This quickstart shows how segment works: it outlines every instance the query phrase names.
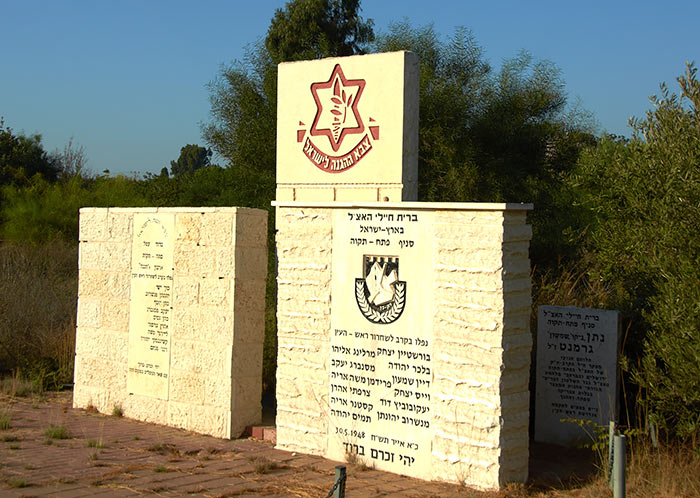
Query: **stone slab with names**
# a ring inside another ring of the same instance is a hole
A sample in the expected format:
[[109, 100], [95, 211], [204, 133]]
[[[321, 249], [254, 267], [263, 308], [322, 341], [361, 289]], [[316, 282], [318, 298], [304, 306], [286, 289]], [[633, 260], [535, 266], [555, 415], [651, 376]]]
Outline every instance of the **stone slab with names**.
[[528, 467], [529, 373], [531, 338], [529, 331], [530, 289], [528, 249], [531, 232], [525, 216], [531, 206], [522, 204], [309, 202], [277, 202], [278, 307], [277, 446], [283, 449], [323, 455], [340, 461], [351, 457], [377, 468], [424, 479], [453, 481], [484, 489], [495, 489], [510, 481], [525, 481]]
[[134, 215], [133, 221], [135, 228], [132, 248], [129, 335], [127, 389], [130, 393], [154, 396], [161, 399], [168, 399], [170, 366], [170, 336], [172, 317], [173, 253], [175, 232], [175, 214], [139, 213]]
[[617, 419], [617, 395], [618, 311], [556, 306], [540, 306], [538, 310], [538, 322], [536, 372], [535, 440], [564, 445], [573, 445], [589, 439], [587, 434], [577, 423], [562, 421], [568, 419], [590, 421], [605, 427], [609, 421]]
[[238, 437], [247, 425], [259, 423], [261, 418], [262, 358], [267, 260], [267, 212], [258, 209], [223, 207], [174, 208], [82, 208], [80, 213], [79, 278], [73, 405], [80, 408], [93, 407], [104, 414], [119, 406], [126, 417], [182, 428], [219, 437]]
[[278, 65], [277, 153], [277, 200], [302, 201], [396, 201], [417, 199], [418, 117], [419, 71], [418, 57], [409, 51], [285, 63]]
[[328, 456], [342, 460], [348, 454], [354, 454], [386, 470], [419, 476], [431, 462], [431, 412], [433, 336], [432, 325], [432, 277], [435, 213], [430, 211], [347, 209], [338, 209], [333, 211], [333, 241], [332, 264], [334, 271], [331, 293], [336, 304], [331, 310], [330, 418]]

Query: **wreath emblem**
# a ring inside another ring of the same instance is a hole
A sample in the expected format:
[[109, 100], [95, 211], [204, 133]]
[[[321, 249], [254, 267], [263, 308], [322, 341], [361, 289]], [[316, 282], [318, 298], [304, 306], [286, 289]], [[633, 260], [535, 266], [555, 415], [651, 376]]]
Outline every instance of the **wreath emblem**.
[[355, 295], [357, 304], [363, 316], [370, 322], [380, 324], [388, 324], [398, 320], [404, 309], [406, 301], [406, 282], [398, 280], [399, 261], [397, 257], [375, 256], [364, 256], [363, 267], [364, 278], [355, 278]]

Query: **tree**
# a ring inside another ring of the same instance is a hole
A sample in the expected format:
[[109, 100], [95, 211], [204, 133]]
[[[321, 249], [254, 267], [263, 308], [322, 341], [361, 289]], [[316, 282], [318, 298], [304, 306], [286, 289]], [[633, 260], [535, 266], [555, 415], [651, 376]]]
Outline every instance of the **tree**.
[[73, 139], [71, 138], [68, 143], [64, 146], [63, 151], [56, 150], [50, 156], [59, 172], [60, 179], [69, 179], [78, 175], [85, 175], [84, 169], [87, 163], [86, 153], [83, 146], [73, 144]]
[[372, 21], [365, 21], [359, 16], [360, 0], [295, 0], [287, 3], [284, 9], [277, 9], [273, 18], [264, 44], [259, 43], [249, 47], [244, 62], [239, 62], [223, 69], [218, 78], [209, 84], [212, 122], [202, 128], [203, 136], [208, 144], [233, 167], [247, 169], [260, 175], [274, 187], [277, 84], [277, 66], [279, 62], [364, 53], [373, 37]]
[[276, 106], [276, 67], [272, 62], [263, 46], [259, 44], [253, 47], [249, 47], [245, 64], [238, 63], [223, 69], [220, 75], [209, 85], [212, 122], [202, 128], [203, 137], [213, 150], [227, 161], [227, 166], [255, 171], [274, 182], [275, 162]]
[[333, 56], [346, 56], [365, 53], [374, 36], [372, 19], [364, 21], [360, 16], [360, 0], [298, 0], [288, 2], [285, 9], [278, 8], [272, 20], [265, 42], [266, 49], [271, 59], [275, 64], [286, 61], [314, 59]]
[[534, 231], [531, 256], [536, 265], [550, 264], [558, 255], [570, 250], [561, 232], [570, 224], [569, 215], [570, 194], [562, 181], [562, 174], [573, 166], [581, 150], [594, 141], [590, 128], [585, 127], [568, 115], [563, 81], [557, 68], [550, 62], [536, 60], [526, 51], [507, 61], [497, 73], [483, 58], [483, 51], [469, 30], [461, 28], [446, 42], [442, 41], [431, 26], [416, 29], [406, 23], [391, 25], [389, 34], [379, 37], [374, 49], [378, 51], [410, 50], [418, 54], [421, 62], [419, 146], [419, 199], [429, 201], [534, 202], [537, 208], [530, 217]]
[[596, 278], [617, 289], [619, 304], [631, 323], [627, 336], [627, 360], [632, 366], [633, 378], [646, 394], [645, 404], [638, 406], [653, 416], [657, 423], [671, 434], [690, 439], [696, 444], [700, 431], [700, 261], [700, 95], [700, 86], [694, 65], [688, 65], [685, 74], [678, 78], [680, 95], [672, 94], [664, 83], [661, 87], [661, 95], [652, 98], [653, 109], [648, 111], [645, 118], [630, 121], [634, 131], [633, 139], [628, 142], [608, 138], [582, 156], [570, 181], [580, 195], [579, 201], [589, 208], [592, 220], [588, 247], [595, 260]]
[[271, 214], [269, 222], [269, 263], [263, 376], [266, 387], [274, 386], [276, 349], [276, 324], [275, 320], [276, 290], [274, 279], [274, 211], [269, 207], [275, 191], [275, 171], [277, 84], [277, 64], [286, 61], [363, 53], [373, 36], [371, 21], [364, 21], [359, 15], [359, 0], [295, 0], [286, 4], [285, 9], [278, 9], [272, 20], [265, 43], [254, 44], [248, 48], [245, 60], [224, 68], [215, 80], [209, 84], [212, 122], [202, 127], [203, 138], [226, 161], [227, 171], [211, 171], [198, 176], [203, 186], [181, 194], [182, 198], [197, 199], [211, 186], [230, 185], [229, 190], [220, 196], [234, 204], [267, 208]]
[[188, 175], [192, 175], [197, 170], [204, 167], [210, 166], [210, 159], [212, 155], [212, 151], [199, 145], [187, 144], [181, 148], [180, 155], [177, 161], [171, 161], [171, 168], [170, 172], [173, 177], [177, 178]]
[[37, 174], [48, 181], [53, 181], [57, 179], [59, 170], [53, 159], [47, 154], [43, 148], [40, 135], [25, 136], [21, 135], [14, 135], [10, 128], [4, 126], [4, 120], [0, 117], [0, 185], [26, 185], [32, 177]]

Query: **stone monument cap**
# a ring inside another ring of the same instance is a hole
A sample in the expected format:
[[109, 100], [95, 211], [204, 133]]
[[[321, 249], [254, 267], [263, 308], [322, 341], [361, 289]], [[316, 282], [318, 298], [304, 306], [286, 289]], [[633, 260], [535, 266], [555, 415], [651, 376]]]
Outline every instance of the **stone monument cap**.
[[277, 141], [277, 200], [352, 201], [396, 201], [417, 199], [418, 112], [419, 104], [419, 59], [412, 52], [396, 52], [284, 63], [279, 65], [278, 78]]

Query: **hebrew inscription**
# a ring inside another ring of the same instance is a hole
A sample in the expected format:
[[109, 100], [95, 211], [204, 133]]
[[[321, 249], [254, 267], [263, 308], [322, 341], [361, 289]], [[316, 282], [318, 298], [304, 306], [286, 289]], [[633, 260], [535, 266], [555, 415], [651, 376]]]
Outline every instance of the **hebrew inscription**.
[[572, 422], [562, 422], [563, 418], [593, 421], [603, 426], [616, 417], [616, 404], [618, 311], [551, 306], [539, 306], [538, 318], [536, 398], [535, 440], [568, 445], [586, 437], [581, 428]]
[[353, 453], [361, 461], [378, 468], [408, 475], [420, 475], [419, 467], [430, 466], [432, 427], [431, 401], [433, 376], [432, 357], [432, 213], [390, 210], [348, 209], [334, 212], [333, 267], [329, 395], [329, 456], [340, 460]]
[[134, 214], [134, 232], [132, 244], [131, 283], [127, 388], [128, 392], [168, 400], [169, 390], [170, 347], [170, 332], [172, 311], [174, 214]]

